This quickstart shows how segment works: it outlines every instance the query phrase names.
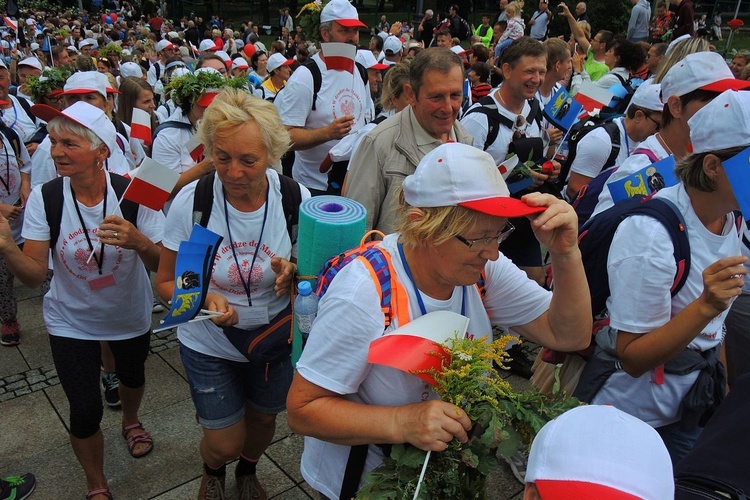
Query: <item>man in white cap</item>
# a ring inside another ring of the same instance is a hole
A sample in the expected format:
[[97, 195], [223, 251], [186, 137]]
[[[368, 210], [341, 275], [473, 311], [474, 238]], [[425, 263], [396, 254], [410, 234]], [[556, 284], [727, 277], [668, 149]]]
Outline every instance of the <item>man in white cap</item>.
[[18, 86], [10, 90], [10, 93], [15, 96], [25, 98], [30, 101], [32, 100], [27, 85], [29, 76], [40, 77], [43, 69], [41, 64], [37, 58], [33, 57], [28, 57], [21, 60], [16, 63], [16, 72]]
[[25, 144], [30, 155], [34, 153], [38, 144], [42, 137], [36, 135], [42, 122], [31, 114], [30, 107], [31, 103], [23, 97], [17, 97], [9, 94], [11, 82], [10, 73], [4, 62], [0, 61], [0, 99], [3, 103], [0, 106], [2, 110], [2, 119], [6, 126], [14, 130], [18, 135], [21, 141]]
[[388, 66], [396, 64], [401, 60], [403, 52], [403, 43], [400, 38], [392, 35], [385, 40], [384, 45], [383, 57], [379, 61]]
[[[292, 148], [296, 153], [293, 168], [293, 178], [307, 187], [315, 195], [325, 194], [328, 189], [328, 174], [320, 172], [320, 166], [329, 150], [345, 135], [360, 128], [373, 117], [369, 115], [372, 105], [369, 86], [361, 77], [358, 66], [354, 71], [354, 75], [346, 71], [328, 68], [320, 52], [311, 57], [309, 65], [300, 66], [288, 80], [285, 91], [279, 94], [274, 102], [284, 123], [291, 135]], [[356, 46], [359, 41], [359, 29], [367, 26], [359, 20], [356, 8], [346, 0], [331, 0], [321, 11], [320, 35], [323, 42], [347, 43]], [[316, 95], [311, 68], [321, 74], [321, 85]]]
[[750, 81], [735, 79], [722, 56], [711, 52], [691, 53], [670, 69], [661, 82], [661, 97], [664, 104], [660, 130], [639, 145], [639, 150], [644, 153], [632, 155], [610, 176], [602, 190], [592, 217], [614, 205], [608, 185], [626, 177], [658, 160], [674, 155], [677, 161], [689, 154], [690, 136], [688, 121], [696, 112], [725, 90], [737, 90], [750, 89]]
[[164, 97], [164, 87], [166, 71], [166, 65], [167, 61], [174, 53], [174, 45], [170, 42], [166, 40], [160, 40], [155, 47], [158, 57], [157, 61], [152, 64], [147, 73], [147, 83], [151, 85], [158, 100], [163, 101]]
[[658, 433], [646, 423], [611, 406], [601, 406], [591, 405], [574, 408], [547, 423], [536, 436], [532, 444], [525, 481], [524, 500], [602, 499], [665, 500], [674, 498], [673, 470], [669, 454]]
[[566, 184], [562, 194], [569, 200], [574, 199], [576, 193], [602, 171], [612, 168], [618, 168], [645, 139], [659, 131], [661, 125], [663, 105], [660, 96], [661, 86], [647, 81], [640, 85], [634, 94], [624, 116], [601, 124], [593, 128], [580, 130], [585, 133], [577, 142], [574, 156], [569, 156], [561, 171], [561, 176], [566, 176]]
[[85, 38], [78, 42], [78, 47], [80, 54], [90, 57], [92, 56], [92, 52], [94, 45], [94, 40], [89, 38]]
[[[371, 96], [374, 103], [378, 102], [382, 90], [383, 72], [385, 70], [390, 66], [384, 62], [382, 63], [378, 63], [373, 54], [369, 49], [359, 49], [357, 53], [355, 60], [360, 64], [367, 69], [369, 87]], [[376, 104], [376, 111], [375, 116], [377, 115], [378, 107]]]

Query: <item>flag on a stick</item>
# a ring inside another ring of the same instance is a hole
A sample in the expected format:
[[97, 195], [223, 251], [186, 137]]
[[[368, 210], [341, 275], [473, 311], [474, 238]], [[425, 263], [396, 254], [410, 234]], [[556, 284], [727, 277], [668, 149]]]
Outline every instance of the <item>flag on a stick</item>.
[[334, 70], [345, 71], [354, 74], [355, 60], [357, 50], [356, 46], [346, 43], [330, 42], [321, 44], [321, 51], [327, 70]]
[[179, 178], [180, 174], [157, 162], [147, 157], [146, 157], [139, 168], [135, 171], [131, 172], [131, 181], [123, 194], [123, 198], [155, 210], [161, 210], [167, 201]]
[[148, 146], [152, 144], [151, 117], [149, 113], [139, 108], [133, 108], [131, 124], [131, 136], [137, 139], [143, 140], [145, 145]]

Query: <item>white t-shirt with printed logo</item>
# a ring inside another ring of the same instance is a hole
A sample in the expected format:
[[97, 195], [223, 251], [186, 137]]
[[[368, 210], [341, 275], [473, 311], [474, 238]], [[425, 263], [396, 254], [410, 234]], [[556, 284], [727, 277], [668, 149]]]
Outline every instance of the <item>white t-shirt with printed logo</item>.
[[[611, 293], [607, 303], [612, 328], [638, 334], [648, 333], [664, 325], [702, 294], [704, 289], [702, 271], [721, 258], [739, 255], [741, 251], [733, 215], [729, 213], [721, 235], [712, 234], [700, 221], [694, 211], [684, 187], [679, 185], [661, 190], [654, 196], [672, 201], [684, 216], [690, 245], [691, 264], [686, 283], [673, 299], [669, 293], [676, 271], [672, 243], [666, 228], [653, 218], [646, 216], [631, 216], [620, 224], [613, 239], [607, 263]], [[696, 379], [698, 371], [683, 376], [664, 374], [664, 384], [653, 383], [653, 370], [636, 379], [621, 370], [613, 373], [591, 404], [611, 404], [655, 427], [667, 425], [680, 419], [680, 403]], [[728, 310], [715, 317], [689, 345], [692, 350], [706, 351], [722, 343], [724, 336], [723, 322]]]
[[[19, 144], [20, 148], [20, 152], [19, 157], [16, 157], [15, 151], [10, 143], [4, 134], [0, 134], [2, 142], [2, 148], [0, 152], [0, 203], [12, 205], [16, 204], [20, 199], [21, 176], [20, 175], [21, 171], [27, 172], [29, 166], [31, 161], [27, 151], [23, 144]], [[15, 243], [19, 244], [23, 242], [21, 232], [23, 225], [24, 211], [22, 210], [20, 216], [14, 220], [9, 222], [11, 229], [13, 238]]]
[[[122, 340], [141, 335], [150, 329], [152, 302], [151, 285], [144, 264], [135, 251], [112, 245], [104, 245], [104, 256], [100, 275], [97, 262], [93, 258], [87, 262], [90, 251], [71, 193], [69, 177], [63, 179], [63, 209], [59, 236], [52, 254], [55, 272], [49, 291], [44, 297], [43, 312], [47, 330], [52, 335], [87, 340]], [[26, 216], [22, 235], [26, 240], [50, 241], [50, 229], [46, 218], [41, 186], [33, 189], [26, 206]], [[153, 242], [161, 242], [164, 225], [164, 215], [141, 205], [138, 210], [137, 229]], [[97, 247], [98, 240], [96, 233], [104, 217], [104, 201], [92, 207], [77, 204], [93, 247]], [[121, 216], [116, 195], [107, 175], [107, 213]], [[93, 291], [87, 281], [113, 274], [116, 284]]]
[[[253, 306], [267, 307], [270, 321], [289, 304], [289, 295], [277, 297], [274, 288], [276, 276], [271, 269], [271, 259], [277, 256], [288, 259], [296, 255], [296, 244], [293, 250], [288, 234], [282, 206], [279, 176], [270, 168], [266, 173], [269, 182], [268, 211], [267, 218], [255, 264], [250, 271], [250, 267], [258, 244], [266, 204], [253, 212], [240, 212], [227, 203], [232, 240], [234, 244], [237, 262], [232, 251], [226, 221], [223, 189], [218, 176], [215, 177], [213, 191], [214, 198], [207, 229], [224, 236], [214, 260], [213, 271], [208, 292], [223, 295], [240, 314], [249, 308], [247, 295], [240, 278], [240, 272], [250, 286]], [[248, 361], [227, 339], [220, 327], [209, 321], [202, 321], [178, 327], [178, 337], [181, 343], [192, 350], [211, 356], [241, 362]], [[193, 228], [193, 203], [197, 181], [182, 189], [173, 202], [169, 210], [163, 243], [165, 248], [177, 252], [181, 241], [187, 241]], [[302, 186], [302, 200], [310, 197], [309, 192]], [[262, 323], [247, 328], [259, 327]]]
[[[384, 334], [384, 318], [374, 281], [364, 264], [356, 260], [340, 271], [319, 304], [319, 311], [297, 369], [300, 375], [310, 382], [358, 403], [377, 405], [396, 406], [437, 398], [429, 385], [417, 377], [394, 368], [367, 363], [370, 343]], [[532, 281], [501, 253], [499, 259], [486, 265], [486, 297], [483, 302], [475, 286], [457, 287], [449, 300], [438, 300], [421, 293], [427, 313], [442, 310], [461, 314], [465, 298], [465, 315], [470, 318], [468, 333], [476, 338], [487, 336], [491, 339], [491, 325], [510, 327], [529, 323], [548, 310], [551, 294]], [[350, 448], [306, 436], [301, 465], [302, 475], [313, 488], [330, 498], [338, 498]], [[380, 246], [390, 254], [397, 278], [407, 291], [410, 318], [421, 316], [415, 290], [405, 271], [397, 247], [397, 234], [387, 235]], [[369, 472], [383, 461], [382, 451], [370, 446], [364, 472]], [[396, 320], [385, 331], [390, 331], [398, 327]]]
[[[29, 140], [34, 134], [38, 128], [36, 122], [30, 118], [19, 102], [24, 97], [17, 97], [12, 95], [8, 95], [8, 99], [12, 106], [2, 110], [2, 119], [5, 124], [16, 132], [23, 143]], [[29, 103], [30, 107], [34, 103]]]
[[[319, 54], [315, 54], [312, 58], [317, 64], [321, 72], [322, 81], [316, 102], [316, 109], [312, 111], [313, 97], [313, 78], [309, 70], [304, 66], [299, 67], [288, 80], [283, 91], [278, 94], [274, 102], [285, 126], [315, 129], [330, 125], [335, 119], [348, 115], [354, 116], [354, 125], [351, 133], [355, 133], [368, 122], [374, 118], [373, 114], [374, 106], [370, 95], [369, 84], [364, 84], [356, 67], [353, 73], [327, 69]], [[319, 168], [329, 150], [338, 143], [338, 139], [328, 141], [312, 148], [296, 151], [293, 172], [294, 179], [308, 188], [319, 190], [325, 190], [327, 186], [327, 173], [320, 173]]]

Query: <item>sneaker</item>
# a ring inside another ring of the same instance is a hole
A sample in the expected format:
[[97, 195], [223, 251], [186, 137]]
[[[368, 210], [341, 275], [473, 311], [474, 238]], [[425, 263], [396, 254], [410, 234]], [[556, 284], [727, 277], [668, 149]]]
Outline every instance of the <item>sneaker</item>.
[[0, 479], [0, 500], [22, 500], [27, 498], [34, 491], [36, 480], [34, 475], [30, 473], [27, 473], [21, 476], [11, 476]]
[[0, 329], [0, 344], [6, 346], [17, 346], [20, 342], [20, 327], [17, 321], [13, 321], [15, 322], [3, 323]]
[[152, 312], [152, 314], [155, 314], [160, 313], [165, 311], [165, 308], [161, 302], [155, 296], [153, 299]]
[[225, 500], [225, 476], [211, 476], [204, 472], [200, 486], [198, 496], [198, 500]]
[[110, 373], [106, 372], [102, 372], [101, 382], [104, 390], [105, 402], [110, 407], [118, 407], [121, 405], [119, 393], [119, 381], [115, 372]]
[[517, 344], [506, 351], [511, 358], [503, 363], [509, 368], [510, 372], [527, 379], [530, 379], [533, 373], [532, 371], [533, 361], [529, 356], [529, 352], [525, 346], [521, 344]]
[[236, 476], [236, 480], [239, 492], [238, 496], [239, 500], [267, 500], [267, 494], [260, 484], [256, 474], [248, 474], [240, 476]]
[[525, 485], [525, 479], [528, 460], [528, 455], [520, 450], [510, 457], [503, 457], [510, 467], [511, 471], [516, 479], [522, 484]]

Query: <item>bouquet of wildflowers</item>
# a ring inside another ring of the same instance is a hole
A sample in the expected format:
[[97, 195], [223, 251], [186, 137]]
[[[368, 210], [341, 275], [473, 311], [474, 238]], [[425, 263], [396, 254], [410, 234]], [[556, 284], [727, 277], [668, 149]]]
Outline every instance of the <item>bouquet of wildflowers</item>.
[[321, 12], [326, 3], [321, 0], [314, 0], [314, 1], [306, 4], [302, 7], [296, 17], [305, 34], [306, 39], [312, 43], [320, 42], [320, 34], [319, 29]]

